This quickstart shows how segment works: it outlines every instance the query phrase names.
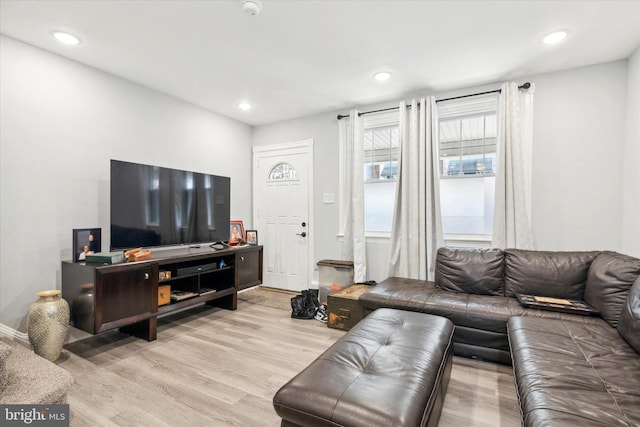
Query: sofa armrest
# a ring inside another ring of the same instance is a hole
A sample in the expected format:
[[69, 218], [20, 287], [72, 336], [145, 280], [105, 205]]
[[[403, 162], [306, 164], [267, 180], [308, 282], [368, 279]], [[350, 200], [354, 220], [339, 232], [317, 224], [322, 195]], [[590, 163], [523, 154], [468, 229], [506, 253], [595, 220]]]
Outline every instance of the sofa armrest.
[[359, 297], [359, 301], [362, 307], [369, 311], [384, 307], [391, 308], [406, 309], [412, 311], [420, 311], [431, 294], [433, 294], [436, 290], [434, 282], [422, 280], [397, 277], [389, 277], [376, 285], [369, 291]]

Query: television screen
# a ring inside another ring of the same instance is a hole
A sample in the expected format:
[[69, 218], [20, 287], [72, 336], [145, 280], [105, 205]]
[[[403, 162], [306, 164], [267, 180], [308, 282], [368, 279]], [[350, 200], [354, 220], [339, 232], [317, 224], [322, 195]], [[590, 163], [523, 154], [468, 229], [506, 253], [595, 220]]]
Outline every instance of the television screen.
[[202, 243], [228, 240], [230, 213], [230, 178], [206, 174], [147, 165], [111, 160], [111, 250], [138, 247], [146, 247]]

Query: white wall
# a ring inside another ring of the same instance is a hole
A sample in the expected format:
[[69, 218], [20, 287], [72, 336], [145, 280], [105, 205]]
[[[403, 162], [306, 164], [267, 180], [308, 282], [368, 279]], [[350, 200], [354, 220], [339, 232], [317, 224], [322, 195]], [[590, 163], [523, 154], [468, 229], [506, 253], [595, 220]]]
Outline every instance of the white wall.
[[0, 36], [0, 53], [0, 323], [25, 332], [27, 307], [36, 299], [35, 293], [41, 290], [61, 288], [61, 260], [71, 259], [72, 228], [102, 227], [102, 250], [109, 249], [109, 192], [110, 158], [228, 176], [232, 186], [231, 217], [251, 220], [251, 173], [227, 160], [231, 158], [251, 159], [251, 127], [59, 56], [6, 37]]
[[621, 233], [623, 189], [623, 153], [625, 138], [627, 79], [627, 61], [609, 63], [531, 77], [536, 86], [534, 109], [532, 189], [532, 225], [535, 248], [546, 250], [579, 250], [602, 249], [621, 250]]
[[624, 172], [622, 222], [622, 251], [640, 258], [640, 45], [628, 61], [628, 75], [626, 141], [624, 149]]
[[[622, 243], [622, 213], [624, 180], [638, 176], [633, 172], [623, 173], [623, 157], [626, 151], [637, 150], [637, 143], [630, 139], [625, 139], [625, 126], [627, 111], [627, 60], [524, 78], [519, 82], [529, 81], [536, 84], [534, 107], [533, 192], [532, 225], [536, 249], [549, 250], [579, 250], [606, 249], [624, 251]], [[254, 128], [253, 145], [273, 144], [310, 138], [315, 139], [315, 208], [316, 228], [315, 253], [316, 259], [341, 257], [341, 244], [336, 238], [338, 231], [338, 205], [322, 205], [321, 198], [323, 192], [334, 192], [338, 201], [338, 136], [336, 115], [348, 113], [349, 108], [329, 114], [323, 114]], [[367, 242], [369, 279], [381, 281], [385, 277], [388, 243], [376, 239]], [[441, 97], [452, 96], [497, 88], [499, 84], [473, 88], [468, 88], [437, 95]], [[626, 239], [637, 245], [640, 238], [637, 232]], [[379, 108], [377, 105], [359, 108], [364, 111]], [[636, 196], [635, 213], [639, 213]], [[637, 190], [629, 188], [626, 194]]]

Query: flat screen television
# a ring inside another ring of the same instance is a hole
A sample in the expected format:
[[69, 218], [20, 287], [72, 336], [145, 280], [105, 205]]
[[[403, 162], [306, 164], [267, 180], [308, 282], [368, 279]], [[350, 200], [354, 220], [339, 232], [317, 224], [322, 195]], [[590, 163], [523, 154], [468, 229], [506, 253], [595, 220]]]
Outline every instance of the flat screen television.
[[230, 178], [219, 176], [115, 160], [111, 160], [110, 198], [111, 232], [111, 242], [110, 246], [112, 250], [140, 247], [152, 247], [174, 245], [190, 245], [228, 240], [230, 209]]

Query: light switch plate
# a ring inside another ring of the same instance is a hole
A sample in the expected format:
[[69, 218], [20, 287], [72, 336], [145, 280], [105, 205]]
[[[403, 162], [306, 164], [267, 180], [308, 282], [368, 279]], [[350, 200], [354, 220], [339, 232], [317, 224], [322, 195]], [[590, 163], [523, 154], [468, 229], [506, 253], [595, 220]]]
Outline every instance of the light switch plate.
[[335, 197], [334, 193], [323, 193], [322, 202], [325, 204], [330, 204], [335, 203]]

